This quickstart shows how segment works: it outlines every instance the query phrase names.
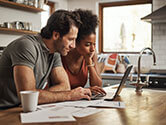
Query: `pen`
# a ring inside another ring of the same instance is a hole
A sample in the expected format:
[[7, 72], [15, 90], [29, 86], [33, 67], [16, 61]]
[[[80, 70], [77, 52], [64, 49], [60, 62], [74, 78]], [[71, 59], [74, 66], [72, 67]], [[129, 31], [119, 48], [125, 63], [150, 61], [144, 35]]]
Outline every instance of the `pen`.
[[120, 108], [120, 102], [118, 102], [119, 106]]

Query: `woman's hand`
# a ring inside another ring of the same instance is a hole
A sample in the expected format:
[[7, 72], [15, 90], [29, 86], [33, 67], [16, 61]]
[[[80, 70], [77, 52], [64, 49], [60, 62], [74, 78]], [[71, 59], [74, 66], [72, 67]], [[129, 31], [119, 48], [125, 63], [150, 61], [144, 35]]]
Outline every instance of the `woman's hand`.
[[95, 94], [99, 94], [106, 95], [106, 93], [101, 87], [97, 86], [94, 86], [89, 88], [91, 91], [91, 93]]
[[84, 56], [85, 60], [86, 60], [86, 64], [89, 65], [93, 64], [92, 58], [93, 58], [95, 54], [95, 50], [94, 52], [89, 53]]

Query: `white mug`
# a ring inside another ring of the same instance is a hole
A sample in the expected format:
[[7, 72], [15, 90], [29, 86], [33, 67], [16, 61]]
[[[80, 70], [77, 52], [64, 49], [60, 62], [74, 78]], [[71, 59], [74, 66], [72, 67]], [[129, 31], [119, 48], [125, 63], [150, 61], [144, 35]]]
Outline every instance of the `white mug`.
[[37, 107], [38, 101], [39, 92], [37, 91], [21, 91], [20, 93], [21, 97], [21, 101], [22, 107], [24, 112], [31, 112], [36, 111]]

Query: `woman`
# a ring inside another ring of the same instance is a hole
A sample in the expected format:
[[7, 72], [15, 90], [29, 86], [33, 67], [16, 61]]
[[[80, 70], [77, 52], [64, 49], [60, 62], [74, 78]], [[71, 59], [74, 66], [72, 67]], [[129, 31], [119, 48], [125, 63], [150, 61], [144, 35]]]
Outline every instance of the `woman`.
[[97, 59], [97, 55], [95, 50], [96, 46], [96, 33], [95, 31], [98, 24], [98, 20], [97, 16], [92, 13], [92, 12], [88, 10], [83, 10], [79, 9], [73, 12], [79, 14], [82, 22], [82, 24], [79, 29], [78, 35], [76, 41], [76, 48], [72, 49], [68, 54], [67, 56], [63, 56], [62, 58], [62, 62], [65, 69], [69, 77], [71, 88], [72, 89], [73, 89], [80, 86], [83, 87], [84, 87], [87, 82], [88, 78], [88, 71], [89, 73], [89, 77], [90, 89], [92, 93], [97, 93], [106, 94], [104, 90], [100, 87], [102, 87], [102, 82], [99, 71], [98, 66]]

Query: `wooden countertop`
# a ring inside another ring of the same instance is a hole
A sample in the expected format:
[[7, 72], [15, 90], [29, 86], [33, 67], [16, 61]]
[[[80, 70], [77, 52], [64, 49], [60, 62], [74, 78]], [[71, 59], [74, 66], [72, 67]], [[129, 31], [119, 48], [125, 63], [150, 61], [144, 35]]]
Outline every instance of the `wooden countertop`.
[[[142, 94], [136, 93], [134, 88], [124, 88], [121, 93], [121, 96], [116, 99], [125, 102], [126, 106], [127, 107], [123, 109], [109, 108], [104, 108], [103, 107], [104, 111], [93, 115], [82, 118], [76, 118], [77, 120], [76, 122], [52, 123], [41, 123], [45, 125], [50, 125], [54, 124], [59, 125], [166, 125], [166, 91], [153, 90], [145, 89], [143, 90]], [[22, 111], [22, 108], [18, 107], [17, 108], [7, 109], [9, 110], [0, 111], [0, 124], [5, 125], [21, 125], [20, 116], [19, 116]], [[38, 123], [34, 124], [31, 125], [37, 125], [40, 123], [36, 124]]]

